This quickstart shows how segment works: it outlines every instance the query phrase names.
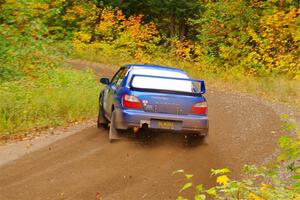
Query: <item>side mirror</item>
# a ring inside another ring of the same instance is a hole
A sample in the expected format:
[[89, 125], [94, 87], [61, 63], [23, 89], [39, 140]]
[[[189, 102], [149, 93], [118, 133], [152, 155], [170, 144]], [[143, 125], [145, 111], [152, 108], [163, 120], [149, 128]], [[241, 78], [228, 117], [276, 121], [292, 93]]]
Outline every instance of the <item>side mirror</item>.
[[100, 81], [100, 83], [107, 85], [111, 84], [110, 83], [109, 79], [107, 78], [101, 78]]

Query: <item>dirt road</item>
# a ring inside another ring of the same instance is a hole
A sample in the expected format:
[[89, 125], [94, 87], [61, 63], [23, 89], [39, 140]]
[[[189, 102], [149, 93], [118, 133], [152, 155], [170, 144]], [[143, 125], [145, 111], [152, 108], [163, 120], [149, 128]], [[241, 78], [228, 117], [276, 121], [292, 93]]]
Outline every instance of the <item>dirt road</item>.
[[[195, 175], [195, 182], [200, 182], [209, 187], [214, 181], [209, 175], [210, 169], [228, 167], [232, 169], [233, 175], [237, 174], [243, 164], [250, 163], [262, 164], [274, 156], [278, 136], [280, 135], [280, 124], [279, 117], [271, 107], [254, 98], [237, 94], [227, 93], [212, 89], [207, 85], [208, 91], [206, 95], [209, 105], [210, 129], [210, 137], [208, 145], [196, 143], [190, 146], [185, 145], [182, 135], [178, 134], [174, 135], [169, 133], [157, 133], [149, 138], [137, 138], [127, 137], [118, 142], [110, 144], [108, 140], [108, 131], [104, 129], [97, 129], [95, 125], [61, 140], [5, 165], [0, 168], [0, 200], [71, 199], [96, 199], [100, 194], [104, 200], [115, 199], [154, 199], [175, 199], [178, 190], [184, 179], [179, 176], [171, 177], [172, 170], [183, 169]], [[111, 75], [114, 70], [95, 65], [93, 68], [96, 74], [102, 74]], [[83, 62], [72, 61], [73, 65], [80, 69], [87, 64]]]

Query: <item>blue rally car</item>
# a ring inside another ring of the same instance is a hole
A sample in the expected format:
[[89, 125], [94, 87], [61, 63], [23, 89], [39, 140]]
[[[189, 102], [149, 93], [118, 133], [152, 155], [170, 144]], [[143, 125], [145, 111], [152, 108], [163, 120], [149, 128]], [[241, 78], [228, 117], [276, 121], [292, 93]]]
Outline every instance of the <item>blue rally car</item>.
[[191, 79], [185, 71], [179, 69], [163, 66], [139, 64], [129, 64], [120, 68], [110, 81], [108, 78], [101, 78], [100, 82], [107, 86], [100, 92], [99, 104], [98, 127], [109, 127], [109, 140], [118, 139], [118, 131], [132, 129], [136, 134], [140, 128], [161, 129], [165, 129], [195, 134], [205, 137], [208, 133], [208, 127], [207, 104], [205, 97], [203, 95], [205, 92], [205, 86], [204, 81]]

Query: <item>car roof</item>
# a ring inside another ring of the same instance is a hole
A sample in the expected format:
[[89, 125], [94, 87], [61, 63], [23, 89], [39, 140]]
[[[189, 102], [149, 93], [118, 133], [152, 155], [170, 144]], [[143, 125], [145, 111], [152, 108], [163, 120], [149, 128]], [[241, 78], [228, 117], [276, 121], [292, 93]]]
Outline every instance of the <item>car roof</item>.
[[141, 68], [150, 69], [148, 68], [152, 69], [165, 70], [177, 72], [183, 73], [187, 73], [185, 71], [180, 69], [171, 67], [158, 65], [148, 64], [128, 64], [124, 65], [126, 67], [131, 68], [129, 67]]

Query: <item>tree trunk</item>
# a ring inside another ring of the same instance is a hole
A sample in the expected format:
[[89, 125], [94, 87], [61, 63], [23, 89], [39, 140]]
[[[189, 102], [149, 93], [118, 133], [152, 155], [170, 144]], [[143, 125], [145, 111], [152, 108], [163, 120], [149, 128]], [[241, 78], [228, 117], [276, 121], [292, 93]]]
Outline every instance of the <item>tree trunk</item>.
[[172, 14], [169, 18], [169, 34], [170, 38], [172, 38], [176, 36], [175, 31], [175, 18]]
[[285, 4], [284, 0], [279, 0], [280, 11], [283, 11], [284, 9]]
[[180, 20], [179, 25], [179, 36], [180, 42], [182, 42], [187, 38], [188, 28], [186, 24], [186, 21], [184, 20]]

